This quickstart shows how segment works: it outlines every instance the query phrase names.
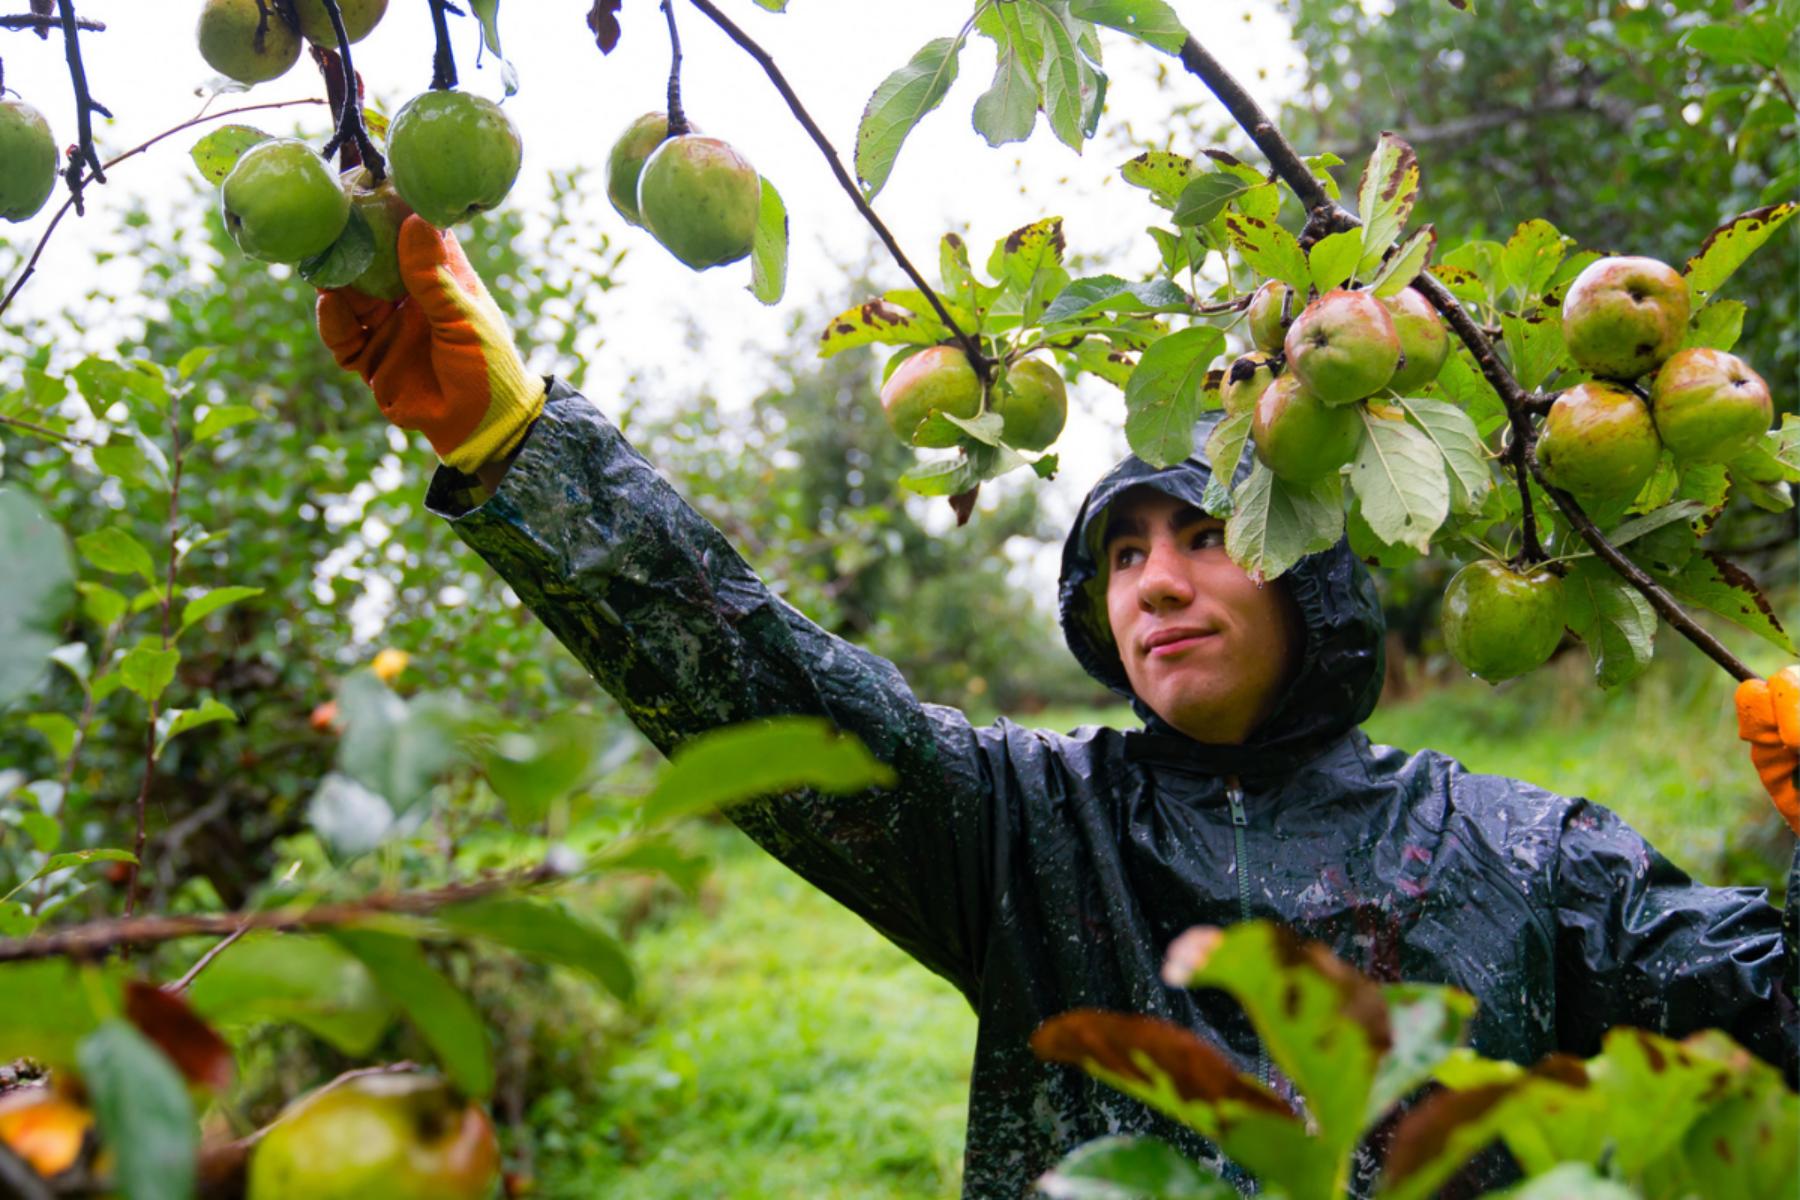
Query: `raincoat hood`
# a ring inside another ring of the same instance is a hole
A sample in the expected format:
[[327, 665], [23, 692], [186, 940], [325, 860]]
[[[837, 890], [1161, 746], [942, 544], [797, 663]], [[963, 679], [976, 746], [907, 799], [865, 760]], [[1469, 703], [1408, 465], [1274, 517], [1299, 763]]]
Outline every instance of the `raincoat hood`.
[[[1129, 489], [1142, 485], [1200, 508], [1214, 472], [1202, 449], [1219, 418], [1211, 413], [1194, 428], [1195, 455], [1167, 468], [1156, 468], [1133, 455], [1115, 466], [1088, 493], [1065, 542], [1059, 586], [1060, 620], [1068, 646], [1089, 675], [1130, 701], [1153, 739], [1179, 739], [1180, 745], [1163, 745], [1200, 767], [1219, 774], [1258, 774], [1286, 770], [1313, 757], [1368, 717], [1378, 700], [1384, 673], [1384, 618], [1373, 580], [1342, 537], [1332, 548], [1306, 557], [1279, 580], [1288, 588], [1302, 615], [1306, 635], [1299, 668], [1269, 717], [1242, 747], [1195, 743], [1159, 717], [1133, 692], [1110, 632], [1106, 611], [1100, 540], [1110, 506]], [[1245, 453], [1233, 483], [1248, 475], [1252, 458]]]

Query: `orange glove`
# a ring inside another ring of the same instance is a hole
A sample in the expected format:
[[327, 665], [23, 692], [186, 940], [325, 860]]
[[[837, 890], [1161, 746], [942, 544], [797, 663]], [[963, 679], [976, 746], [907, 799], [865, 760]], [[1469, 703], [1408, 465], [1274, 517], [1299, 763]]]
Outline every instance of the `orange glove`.
[[1778, 810], [1796, 834], [1800, 834], [1800, 716], [1800, 665], [1791, 665], [1774, 674], [1768, 681], [1750, 679], [1739, 684], [1735, 696], [1741, 738], [1751, 744], [1751, 760]]
[[316, 314], [321, 337], [341, 366], [358, 372], [372, 388], [384, 416], [400, 428], [423, 432], [444, 464], [469, 473], [514, 451], [543, 407], [546, 387], [542, 378], [527, 371], [502, 314], [450, 232], [438, 230], [420, 217], [408, 216], [398, 237], [399, 268], [408, 295], [388, 302], [347, 288], [320, 292]]

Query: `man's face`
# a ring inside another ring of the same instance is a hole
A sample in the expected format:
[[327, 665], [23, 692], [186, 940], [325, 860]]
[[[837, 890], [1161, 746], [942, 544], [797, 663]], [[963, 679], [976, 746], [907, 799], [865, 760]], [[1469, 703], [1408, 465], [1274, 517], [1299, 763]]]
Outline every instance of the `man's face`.
[[1304, 636], [1300, 615], [1283, 585], [1258, 585], [1225, 555], [1223, 522], [1188, 504], [1143, 486], [1126, 491], [1111, 507], [1105, 531], [1106, 599], [1111, 630], [1128, 678], [1137, 696], [1173, 727], [1204, 743], [1241, 744], [1268, 715], [1297, 664]]

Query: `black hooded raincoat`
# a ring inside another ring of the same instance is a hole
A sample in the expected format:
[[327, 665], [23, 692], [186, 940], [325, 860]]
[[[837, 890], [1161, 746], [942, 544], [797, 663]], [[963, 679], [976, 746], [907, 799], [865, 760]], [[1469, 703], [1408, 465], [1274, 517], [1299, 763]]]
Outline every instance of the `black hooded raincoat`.
[[[695, 512], [584, 396], [553, 380], [547, 404], [496, 494], [481, 500], [469, 477], [441, 468], [427, 499], [595, 676], [661, 751], [724, 724], [780, 714], [824, 715], [896, 770], [895, 788], [852, 798], [794, 794], [741, 806], [730, 815], [752, 839], [959, 989], [979, 1015], [969, 1110], [964, 1196], [1017, 1198], [1064, 1153], [1098, 1135], [1148, 1131], [1215, 1162], [1205, 1142], [1071, 1068], [1037, 1062], [1026, 1039], [1045, 1018], [1081, 1006], [1160, 1015], [1200, 1032], [1255, 1071], [1259, 1048], [1241, 1009], [1223, 993], [1169, 988], [1158, 977], [1165, 946], [1188, 926], [1276, 917], [1378, 979], [1451, 983], [1479, 999], [1472, 1044], [1485, 1055], [1528, 1063], [1553, 1050], [1592, 1053], [1608, 1026], [1627, 1023], [1674, 1035], [1719, 1026], [1795, 1078], [1796, 886], [1785, 919], [1758, 890], [1698, 886], [1605, 808], [1512, 779], [1473, 774], [1443, 755], [1372, 745], [1357, 726], [1375, 707], [1382, 677], [1382, 614], [1370, 576], [1343, 544], [1301, 562], [1286, 578], [1307, 626], [1303, 665], [1273, 716], [1244, 747], [1205, 746], [1176, 732], [1138, 704], [1143, 731], [1085, 727], [1067, 735], [1001, 722], [975, 729], [959, 710], [919, 702], [892, 664], [827, 633], [769, 591], [715, 528]], [[1079, 661], [1104, 684], [1131, 695], [1101, 615], [1094, 544], [1106, 505], [1139, 482], [1197, 504], [1211, 473], [1197, 458], [1162, 471], [1130, 458], [1094, 487], [1065, 546], [1060, 600], [1065, 634]]]

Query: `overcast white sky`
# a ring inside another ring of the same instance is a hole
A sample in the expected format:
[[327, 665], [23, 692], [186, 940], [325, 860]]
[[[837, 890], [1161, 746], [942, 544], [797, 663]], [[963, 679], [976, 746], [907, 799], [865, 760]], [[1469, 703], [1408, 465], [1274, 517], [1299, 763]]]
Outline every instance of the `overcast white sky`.
[[[599, 326], [607, 344], [590, 366], [588, 391], [602, 405], [630, 376], [679, 397], [704, 373], [725, 403], [747, 401], [761, 385], [758, 347], [783, 343], [794, 305], [855, 303], [839, 264], [860, 261], [872, 237], [761, 70], [696, 10], [683, 6], [684, 101], [696, 122], [739, 147], [781, 189], [791, 213], [789, 300], [767, 310], [746, 292], [747, 263], [694, 275], [612, 214], [598, 195], [610, 235], [634, 249], [623, 267], [624, 287], [588, 298], [581, 316]], [[936, 241], [949, 229], [965, 234], [981, 263], [994, 239], [1040, 215], [1063, 215], [1072, 248], [1123, 274], [1150, 270], [1154, 251], [1142, 231], [1159, 213], [1116, 177], [1118, 151], [1095, 143], [1080, 157], [1053, 139], [1042, 123], [1030, 142], [993, 151], [969, 126], [969, 108], [993, 74], [992, 43], [972, 37], [954, 91], [912, 134], [876, 207], [923, 272], [936, 282]], [[582, 164], [600, 168], [618, 131], [640, 112], [663, 107], [668, 58], [666, 33], [655, 0], [626, 0], [624, 42], [610, 57], [600, 55], [584, 27], [585, 0], [511, 0], [501, 8], [502, 36], [523, 82], [506, 106], [526, 138], [525, 166], [513, 197], [528, 208], [547, 196], [547, 172]], [[787, 15], [767, 14], [747, 0], [734, 0], [726, 8], [774, 57], [841, 154], [850, 155], [860, 112], [876, 84], [928, 39], [953, 34], [970, 10], [966, 1], [795, 0]], [[119, 115], [99, 130], [102, 154], [114, 153], [194, 114], [210, 72], [193, 42], [199, 0], [83, 0], [79, 11], [110, 26], [82, 43], [95, 94]], [[1174, 0], [1183, 19], [1264, 103], [1274, 103], [1293, 86], [1297, 62], [1284, 21], [1269, 0]], [[430, 81], [431, 33], [426, 0], [393, 0], [388, 17], [355, 52], [372, 102], [392, 112]], [[1055, 508], [1069, 513], [1086, 487], [1124, 451], [1119, 393], [1085, 378], [1075, 396], [1076, 416], [1059, 446], [1065, 469], [1053, 487]], [[129, 263], [94, 266], [79, 223], [65, 221], [13, 316], [45, 315], [95, 286], [121, 298], [123, 315], [140, 288]], [[1128, 120], [1141, 136], [1160, 130], [1172, 101], [1205, 99], [1200, 83], [1185, 78], [1159, 93], [1146, 77], [1169, 60], [1110, 32], [1105, 38], [1111, 84], [1106, 125]], [[7, 84], [45, 111], [60, 142], [74, 139], [73, 103], [59, 40], [0, 34]], [[111, 184], [88, 193], [100, 226], [134, 194], [159, 200], [180, 195], [195, 134], [182, 134], [114, 171]], [[474, 22], [451, 18], [464, 88], [500, 98], [499, 73], [491, 62], [476, 70]], [[304, 62], [287, 76], [216, 104], [223, 106], [322, 94], [319, 78]], [[330, 121], [322, 108], [277, 113], [259, 125], [323, 141]], [[37, 218], [0, 234], [28, 245], [39, 234], [55, 203]], [[698, 356], [685, 340], [690, 320], [707, 338]], [[898, 267], [883, 267], [884, 286], [908, 286]], [[558, 365], [526, 347], [534, 368], [551, 372]]]

